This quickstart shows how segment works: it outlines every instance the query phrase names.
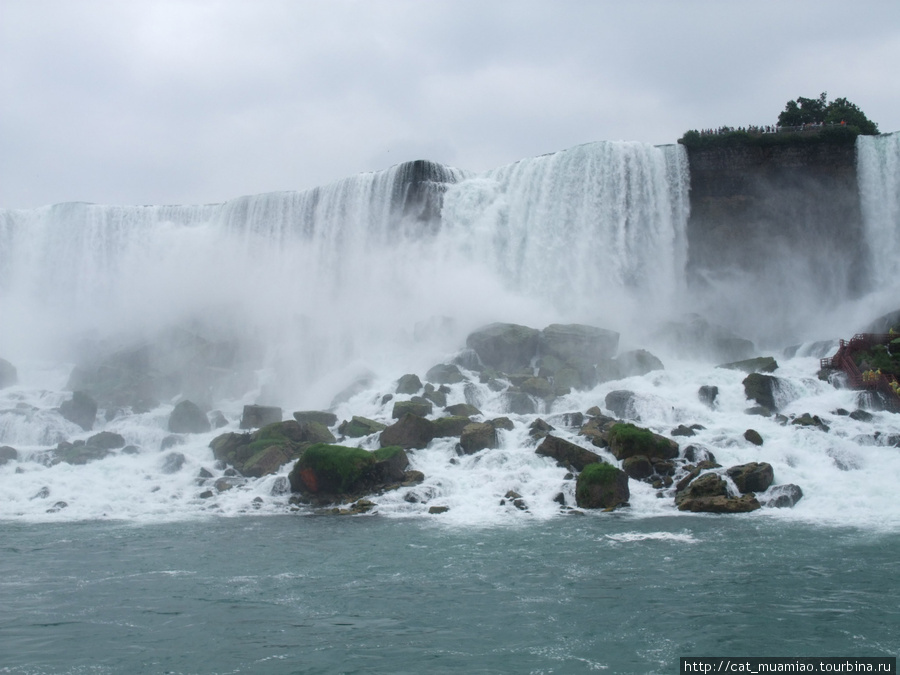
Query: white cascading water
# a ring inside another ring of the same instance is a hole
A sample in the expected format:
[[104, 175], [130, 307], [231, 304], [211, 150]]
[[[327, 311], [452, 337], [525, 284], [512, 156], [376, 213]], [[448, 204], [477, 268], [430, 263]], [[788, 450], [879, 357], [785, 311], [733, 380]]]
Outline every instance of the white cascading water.
[[[236, 430], [243, 403], [281, 404], [288, 419], [292, 410], [329, 407], [333, 395], [364, 372], [368, 378], [333, 408], [340, 420], [357, 414], [389, 423], [392, 403], [381, 403], [401, 374], [424, 371], [462, 347], [469, 330], [492, 321], [512, 321], [540, 328], [554, 322], [581, 322], [624, 331], [690, 306], [684, 279], [689, 168], [683, 147], [596, 142], [475, 175], [435, 165], [407, 164], [304, 192], [259, 195], [210, 206], [120, 207], [68, 204], [26, 211], [0, 211], [0, 355], [19, 366], [19, 384], [0, 390], [0, 444], [16, 447], [19, 459], [0, 465], [0, 518], [165, 520], [222, 514], [285, 512], [288, 497], [278, 491], [287, 470], [202, 500], [196, 478], [201, 468], [221, 476], [207, 444], [219, 433]], [[807, 495], [792, 509], [765, 509], [756, 515], [875, 527], [899, 525], [892, 498], [900, 457], [885, 440], [900, 433], [896, 415], [877, 411], [873, 422], [856, 421], [832, 411], [857, 408], [857, 394], [816, 380], [819, 354], [810, 346], [782, 364], [779, 376], [788, 381], [784, 414], [817, 413], [833, 427], [828, 434], [746, 415], [741, 373], [664, 357], [666, 369], [560, 398], [544, 414], [564, 438], [587, 445], [556, 413], [588, 410], [616, 388], [635, 391], [640, 424], [667, 435], [679, 423], [705, 426], [691, 441], [712, 449], [724, 467], [748, 461], [770, 461], [778, 483], [797, 483]], [[148, 412], [100, 415], [89, 433], [61, 417], [56, 408], [72, 395], [64, 389], [75, 361], [153, 336], [173, 324], [210, 337], [260, 345], [262, 356], [249, 387], [206, 402], [224, 412], [229, 424], [214, 432], [186, 436], [174, 450], [160, 451], [175, 398]], [[414, 467], [427, 474], [425, 484], [379, 497], [379, 511], [387, 516], [425, 516], [429, 505], [449, 505], [443, 523], [495, 523], [558, 515], [557, 494], [573, 504], [572, 483], [561, 468], [535, 454], [526, 429], [534, 416], [510, 414], [517, 429], [501, 433], [501, 448], [457, 458], [453, 440], [441, 439], [410, 455]], [[861, 195], [871, 238], [896, 234], [897, 137], [881, 137], [860, 142]], [[84, 439], [102, 429], [115, 431], [140, 449], [80, 466], [44, 464], [48, 450], [63, 440]], [[507, 413], [498, 394], [474, 381], [452, 386], [448, 404], [476, 400], [487, 418]], [[677, 515], [670, 499], [658, 499], [651, 487], [632, 481], [632, 515]], [[711, 411], [696, 398], [699, 385], [719, 386], [718, 408]], [[508, 489], [523, 495], [528, 512], [499, 503]], [[755, 427], [766, 440], [761, 449], [742, 439], [746, 428]], [[896, 255], [872, 261], [889, 282]], [[443, 191], [440, 223], [428, 210]], [[167, 459], [176, 450], [185, 463], [173, 472]], [[376, 448], [377, 436], [359, 442]], [[885, 176], [876, 193], [874, 176]]]

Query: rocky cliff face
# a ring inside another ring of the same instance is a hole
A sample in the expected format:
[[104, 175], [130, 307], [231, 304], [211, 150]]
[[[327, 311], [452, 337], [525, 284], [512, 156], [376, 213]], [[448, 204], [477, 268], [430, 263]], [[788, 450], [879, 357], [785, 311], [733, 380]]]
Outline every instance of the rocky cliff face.
[[688, 266], [693, 284], [712, 284], [746, 273], [760, 284], [760, 290], [789, 292], [798, 280], [818, 288], [824, 297], [851, 298], [866, 288], [865, 263], [867, 254], [863, 240], [854, 143], [805, 143], [764, 147], [750, 145], [688, 149], [691, 179], [691, 214], [688, 226], [689, 254]]

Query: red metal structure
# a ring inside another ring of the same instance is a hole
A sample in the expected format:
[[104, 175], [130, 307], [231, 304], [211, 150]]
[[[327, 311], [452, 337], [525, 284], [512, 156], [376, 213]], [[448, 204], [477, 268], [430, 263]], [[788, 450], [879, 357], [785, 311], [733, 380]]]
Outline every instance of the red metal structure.
[[892, 378], [880, 373], [875, 374], [865, 377], [856, 364], [854, 354], [861, 351], [868, 351], [874, 346], [887, 344], [897, 336], [887, 334], [880, 334], [863, 333], [854, 335], [852, 339], [848, 341], [841, 339], [838, 351], [834, 356], [821, 359], [819, 364], [823, 368], [831, 368], [838, 369], [847, 374], [851, 387], [859, 389], [876, 390], [884, 395], [889, 409], [894, 412], [900, 412], [900, 399], [891, 385]]

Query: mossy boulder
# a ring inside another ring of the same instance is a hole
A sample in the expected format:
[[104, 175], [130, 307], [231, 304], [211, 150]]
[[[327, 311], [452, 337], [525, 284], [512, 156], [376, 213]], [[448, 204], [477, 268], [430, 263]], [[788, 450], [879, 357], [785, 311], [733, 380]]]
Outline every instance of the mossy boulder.
[[293, 420], [268, 425], [252, 433], [227, 433], [215, 438], [210, 444], [216, 458], [229, 464], [241, 474], [250, 477], [259, 477], [273, 473], [286, 463], [298, 457], [308, 447], [316, 443], [331, 442], [335, 440], [328, 428], [317, 422], [300, 423]]
[[616, 423], [610, 427], [607, 436], [610, 451], [617, 459], [622, 460], [632, 456], [641, 455], [651, 458], [672, 459], [678, 457], [679, 448], [676, 442], [656, 434], [647, 429], [638, 427], [629, 423]]
[[316, 497], [318, 501], [343, 501], [352, 496], [368, 494], [404, 480], [404, 472], [408, 464], [408, 458], [402, 447], [388, 446], [372, 452], [358, 448], [327, 444], [316, 444], [308, 447], [295, 464], [289, 476], [291, 490]]
[[358, 416], [354, 416], [348, 421], [343, 421], [337, 431], [344, 436], [354, 438], [358, 438], [370, 435], [386, 429], [386, 425], [380, 423], [370, 419]]
[[384, 429], [380, 436], [380, 443], [382, 447], [397, 446], [407, 449], [418, 449], [425, 448], [435, 438], [436, 432], [435, 423], [418, 415], [407, 413], [394, 424]]
[[628, 476], [621, 470], [605, 462], [588, 464], [576, 479], [576, 503], [579, 508], [604, 509], [611, 509], [627, 504], [630, 497], [628, 485]]
[[547, 435], [534, 452], [539, 455], [552, 458], [561, 466], [579, 471], [583, 471], [588, 465], [602, 461], [599, 455], [573, 443], [552, 435]]
[[408, 414], [412, 414], [421, 417], [425, 417], [433, 412], [433, 406], [431, 402], [421, 397], [415, 397], [411, 400], [407, 401], [399, 401], [394, 403], [392, 411], [392, 419], [399, 419]]
[[333, 427], [338, 422], [337, 417], [334, 413], [321, 411], [300, 411], [292, 413], [294, 418], [298, 423], [316, 422], [327, 427]]
[[206, 415], [196, 404], [189, 400], [182, 400], [175, 407], [170, 415], [168, 422], [168, 431], [175, 433], [202, 433], [210, 431], [211, 426]]

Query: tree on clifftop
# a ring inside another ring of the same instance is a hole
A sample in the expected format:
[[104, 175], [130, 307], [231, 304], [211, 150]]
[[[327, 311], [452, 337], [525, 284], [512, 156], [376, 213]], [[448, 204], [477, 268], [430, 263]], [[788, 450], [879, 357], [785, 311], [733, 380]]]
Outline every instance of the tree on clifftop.
[[860, 134], [873, 135], [878, 133], [877, 124], [869, 120], [859, 108], [845, 98], [839, 98], [827, 103], [827, 92], [822, 92], [818, 98], [814, 99], [800, 97], [796, 100], [788, 101], [783, 112], [779, 114], [778, 125], [784, 127], [802, 126], [808, 124], [837, 124], [855, 128]]

